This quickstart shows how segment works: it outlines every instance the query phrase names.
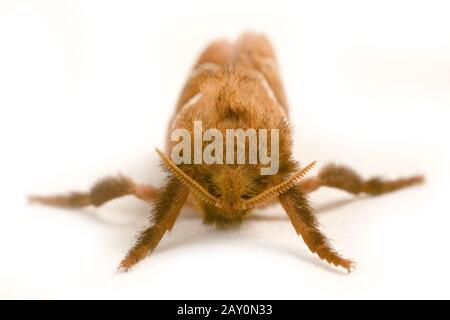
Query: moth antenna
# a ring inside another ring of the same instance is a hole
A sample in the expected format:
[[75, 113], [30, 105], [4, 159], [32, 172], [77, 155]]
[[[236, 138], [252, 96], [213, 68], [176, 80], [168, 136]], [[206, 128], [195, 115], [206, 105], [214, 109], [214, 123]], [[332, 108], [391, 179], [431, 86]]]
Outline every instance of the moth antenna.
[[275, 186], [274, 186], [258, 195], [255, 197], [245, 201], [243, 204], [243, 209], [249, 209], [253, 208], [258, 204], [269, 200], [282, 194], [291, 188], [294, 184], [311, 170], [315, 166], [316, 162], [315, 160], [308, 165], [304, 168], [300, 170], [286, 180]]
[[156, 151], [162, 160], [165, 167], [182, 183], [191, 190], [197, 195], [204, 201], [217, 207], [220, 207], [219, 203], [219, 199], [215, 197], [202, 187], [198, 182], [193, 179], [179, 168], [173, 161], [160, 150], [156, 148]]

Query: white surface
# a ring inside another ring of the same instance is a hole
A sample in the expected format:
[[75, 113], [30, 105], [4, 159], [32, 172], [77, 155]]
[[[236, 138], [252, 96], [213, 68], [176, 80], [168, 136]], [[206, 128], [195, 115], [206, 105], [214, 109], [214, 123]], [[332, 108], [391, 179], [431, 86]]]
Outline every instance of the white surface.
[[[326, 1], [288, 1], [227, 1], [223, 3], [208, 1], [14, 1], [0, 1], [0, 137], [1, 141], [0, 276], [0, 298], [448, 298], [450, 260], [448, 251], [450, 218], [448, 198], [449, 170], [450, 36], [449, 3], [444, 1]], [[350, 276], [325, 264], [309, 252], [279, 207], [257, 213], [273, 219], [247, 221], [239, 230], [219, 231], [202, 225], [196, 214], [185, 210], [171, 234], [165, 237], [156, 251], [127, 274], [115, 273], [117, 265], [134, 240], [135, 233], [148, 225], [149, 206], [131, 198], [113, 202], [101, 208], [71, 211], [26, 205], [25, 196], [30, 193], [44, 194], [88, 188], [97, 178], [120, 171], [139, 181], [160, 184], [162, 177], [153, 147], [162, 147], [167, 122], [194, 58], [208, 41], [220, 36], [234, 37], [248, 28], [266, 33], [272, 40], [278, 54], [296, 128], [295, 155], [304, 163], [317, 159], [320, 164], [332, 160], [352, 166], [364, 175], [383, 174], [389, 177], [419, 173], [427, 174], [427, 184], [381, 197], [355, 200], [349, 195], [335, 190], [321, 190], [310, 197], [317, 206], [324, 232], [334, 240], [334, 246], [347, 257], [357, 260], [357, 269]], [[346, 204], [333, 209], [329, 206], [335, 202]]]

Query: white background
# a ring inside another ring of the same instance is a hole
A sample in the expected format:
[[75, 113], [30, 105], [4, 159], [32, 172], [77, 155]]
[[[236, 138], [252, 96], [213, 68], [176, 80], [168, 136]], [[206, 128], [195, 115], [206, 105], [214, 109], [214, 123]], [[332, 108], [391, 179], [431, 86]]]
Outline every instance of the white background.
[[[1, 144], [0, 259], [0, 298], [401, 298], [449, 298], [449, 180], [450, 60], [450, 6], [448, 1], [222, 1], [37, 1], [1, 0], [0, 5], [0, 140]], [[204, 226], [196, 213], [184, 210], [172, 233], [164, 238], [155, 252], [126, 274], [116, 272], [117, 265], [134, 240], [135, 234], [148, 225], [150, 207], [130, 197], [112, 202], [101, 208], [72, 211], [27, 205], [25, 195], [87, 189], [97, 178], [120, 171], [138, 181], [160, 185], [163, 177], [153, 148], [163, 146], [166, 126], [180, 90], [195, 59], [207, 42], [219, 37], [234, 38], [247, 29], [267, 33], [277, 51], [295, 125], [295, 155], [303, 164], [316, 159], [320, 165], [332, 160], [352, 166], [365, 176], [384, 174], [387, 178], [424, 172], [427, 184], [376, 198], [355, 198], [341, 191], [324, 189], [310, 196], [318, 210], [323, 230], [341, 253], [357, 261], [357, 269], [349, 275], [318, 260], [298, 238], [280, 206], [258, 213], [236, 230], [220, 231]]]

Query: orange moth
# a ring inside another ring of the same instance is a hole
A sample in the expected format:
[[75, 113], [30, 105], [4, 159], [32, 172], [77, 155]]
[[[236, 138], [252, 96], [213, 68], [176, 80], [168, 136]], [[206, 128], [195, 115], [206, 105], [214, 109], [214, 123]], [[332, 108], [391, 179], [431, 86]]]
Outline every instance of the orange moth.
[[53, 196], [31, 196], [30, 201], [48, 205], [77, 208], [93, 205], [99, 206], [110, 200], [127, 195], [133, 195], [152, 204], [151, 225], [140, 233], [136, 242], [119, 265], [121, 269], [128, 270], [155, 248], [167, 231], [171, 230], [183, 206], [190, 206], [202, 214], [204, 222], [224, 227], [238, 225], [256, 208], [280, 203], [297, 233], [301, 236], [309, 249], [327, 262], [350, 271], [354, 263], [337, 253], [320, 229], [316, 215], [308, 200], [307, 194], [323, 186], [341, 189], [356, 195], [362, 193], [377, 195], [422, 182], [423, 178], [419, 176], [390, 180], [375, 178], [365, 180], [348, 167], [330, 164], [322, 168], [317, 176], [301, 179], [313, 166], [315, 162], [303, 167], [295, 160], [292, 151], [292, 134], [287, 101], [282, 85], [274, 52], [269, 42], [264, 36], [252, 33], [245, 33], [235, 42], [222, 40], [211, 43], [202, 53], [195, 64], [176, 106], [174, 115], [170, 121], [165, 152], [157, 151], [168, 174], [165, 184], [159, 188], [148, 185], [138, 184], [124, 176], [108, 177], [99, 181], [87, 192], [76, 192]]

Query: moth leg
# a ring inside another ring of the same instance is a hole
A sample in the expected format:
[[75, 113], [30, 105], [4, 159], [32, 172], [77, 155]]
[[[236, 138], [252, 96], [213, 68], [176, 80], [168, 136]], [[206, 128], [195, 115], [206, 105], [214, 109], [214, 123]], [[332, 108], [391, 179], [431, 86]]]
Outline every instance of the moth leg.
[[319, 229], [319, 224], [314, 213], [312, 208], [311, 208], [305, 195], [301, 188], [298, 185], [293, 187], [278, 197], [282, 206], [288, 215], [297, 233], [301, 236], [311, 252], [315, 253], [322, 259], [333, 265], [343, 267], [349, 272], [353, 269], [354, 264], [351, 260], [345, 259], [338, 254], [331, 246], [328, 239], [323, 235]]
[[304, 192], [309, 193], [314, 191], [323, 186], [325, 186], [340, 189], [356, 195], [363, 193], [374, 195], [378, 195], [398, 190], [399, 189], [422, 183], [424, 181], [424, 177], [420, 175], [390, 180], [378, 177], [374, 177], [366, 180], [364, 179], [352, 169], [345, 166], [333, 164], [330, 164], [323, 167], [317, 176], [303, 179], [299, 184]]
[[119, 270], [127, 271], [134, 265], [141, 260], [150, 252], [154, 250], [166, 232], [171, 230], [181, 209], [183, 206], [189, 194], [189, 190], [173, 177], [171, 177], [165, 186], [159, 192], [152, 210], [152, 221], [153, 225], [140, 233], [136, 243], [129, 251], [126, 256], [121, 262], [119, 266]]
[[133, 195], [140, 199], [149, 202], [154, 200], [158, 191], [154, 186], [137, 184], [130, 179], [124, 176], [118, 176], [116, 177], [107, 177], [100, 180], [92, 186], [89, 192], [73, 192], [66, 194], [47, 196], [31, 196], [28, 198], [31, 203], [37, 203], [51, 206], [71, 208], [80, 208], [92, 205], [98, 207], [111, 200], [128, 195]]

